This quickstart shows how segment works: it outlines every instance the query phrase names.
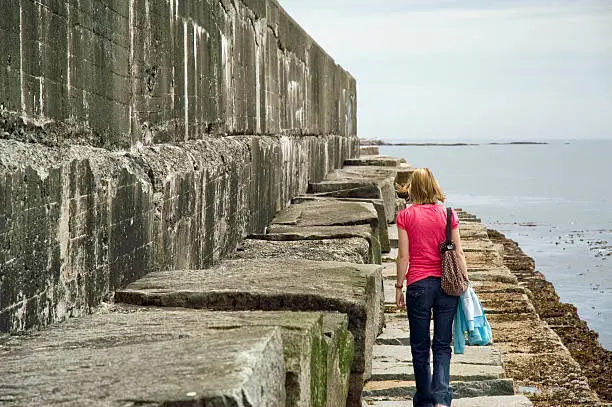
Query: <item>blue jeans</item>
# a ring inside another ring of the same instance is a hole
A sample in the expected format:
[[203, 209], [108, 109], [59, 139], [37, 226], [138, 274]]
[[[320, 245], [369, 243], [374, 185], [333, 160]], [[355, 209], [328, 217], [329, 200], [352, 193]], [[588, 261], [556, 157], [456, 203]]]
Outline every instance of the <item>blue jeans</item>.
[[[449, 386], [450, 378], [450, 367], [452, 332], [453, 319], [457, 308], [459, 297], [446, 295], [442, 290], [440, 278], [430, 277], [410, 284], [406, 289], [406, 304], [409, 322], [411, 351], [417, 391], [413, 398], [414, 407], [430, 407], [438, 403], [450, 406], [452, 398], [452, 390]], [[430, 340], [430, 325], [432, 308], [433, 310], [434, 328], [433, 345]], [[433, 377], [430, 368], [430, 346], [433, 353]]]

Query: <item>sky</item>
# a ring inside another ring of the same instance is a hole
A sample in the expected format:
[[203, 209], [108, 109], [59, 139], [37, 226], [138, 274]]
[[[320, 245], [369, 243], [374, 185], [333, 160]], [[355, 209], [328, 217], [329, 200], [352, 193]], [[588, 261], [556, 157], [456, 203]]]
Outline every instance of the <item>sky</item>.
[[612, 139], [612, 0], [454, 0], [278, 0], [287, 11], [340, 65], [357, 79], [358, 136], [363, 137], [393, 141], [412, 141], [451, 140], [455, 141], [488, 140]]

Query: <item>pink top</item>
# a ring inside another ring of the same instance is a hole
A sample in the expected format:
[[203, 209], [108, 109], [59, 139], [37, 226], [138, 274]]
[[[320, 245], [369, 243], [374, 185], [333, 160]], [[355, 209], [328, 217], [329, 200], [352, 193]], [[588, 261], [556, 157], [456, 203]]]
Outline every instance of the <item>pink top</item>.
[[[406, 275], [407, 285], [429, 277], [441, 277], [441, 258], [438, 246], [445, 240], [446, 221], [447, 215], [445, 206], [437, 204], [414, 204], [400, 212], [397, 216], [396, 222], [398, 227], [407, 231], [409, 243], [409, 265]], [[458, 228], [459, 222], [456, 212], [453, 208], [451, 225], [453, 229]]]

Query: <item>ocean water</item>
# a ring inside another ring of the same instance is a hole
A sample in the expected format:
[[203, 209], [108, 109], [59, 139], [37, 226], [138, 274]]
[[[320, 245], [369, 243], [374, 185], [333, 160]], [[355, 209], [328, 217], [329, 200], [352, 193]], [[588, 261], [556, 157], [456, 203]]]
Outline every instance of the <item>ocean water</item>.
[[562, 301], [576, 305], [580, 316], [599, 336], [600, 343], [607, 349], [612, 349], [612, 254], [612, 140], [552, 141], [545, 145], [489, 145], [487, 141], [475, 146], [380, 146], [381, 154], [405, 158], [414, 167], [428, 167], [433, 171], [447, 196], [447, 205], [462, 208], [479, 216], [486, 225], [501, 232], [518, 243], [526, 254], [535, 259], [536, 267], [554, 286]]

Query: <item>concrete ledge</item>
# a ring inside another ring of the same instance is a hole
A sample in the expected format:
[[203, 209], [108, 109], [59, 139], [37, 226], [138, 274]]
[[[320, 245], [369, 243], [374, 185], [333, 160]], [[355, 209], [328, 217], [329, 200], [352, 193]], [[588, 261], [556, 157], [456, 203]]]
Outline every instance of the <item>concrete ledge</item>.
[[349, 329], [354, 337], [356, 354], [350, 372], [361, 376], [361, 380], [369, 378], [371, 371], [371, 354], [374, 341], [380, 330], [383, 319], [381, 304], [383, 300], [381, 266], [333, 262], [321, 262], [302, 260], [275, 258], [265, 259], [231, 260], [207, 270], [153, 272], [115, 294], [116, 301], [142, 305], [149, 305], [169, 307], [204, 308], [218, 310], [285, 310], [338, 311], [348, 315]]
[[2, 379], [0, 389], [3, 405], [10, 406], [37, 405], [41, 406], [68, 405], [106, 406], [145, 405], [212, 405], [223, 401], [224, 405], [242, 406], [285, 406], [285, 368], [281, 335], [279, 328], [263, 327], [236, 328], [224, 330], [205, 330], [190, 338], [179, 338], [175, 335], [148, 336], [146, 331], [136, 331], [137, 327], [125, 326], [122, 331], [133, 334], [81, 339], [78, 335], [63, 340], [71, 344], [45, 342], [46, 334], [15, 338], [4, 344], [0, 360], [2, 367]]
[[[453, 396], [455, 399], [471, 397], [514, 395], [514, 381], [511, 379], [497, 379], [493, 380], [488, 380], [472, 382], [451, 381], [451, 386], [453, 389]], [[408, 381], [392, 380], [383, 382], [375, 381], [371, 381], [366, 384], [363, 394], [365, 398], [383, 397], [390, 398], [400, 397], [405, 398], [412, 397], [416, 390], [415, 381]]]
[[242, 242], [237, 250], [231, 257], [233, 259], [242, 259], [265, 258], [279, 257], [310, 260], [325, 261], [334, 261], [347, 262], [361, 264], [371, 264], [370, 244], [366, 238], [356, 237], [337, 239], [299, 240], [280, 240], [260, 239], [255, 237], [246, 239]]
[[[452, 403], [452, 407], [529, 407], [533, 406], [530, 400], [524, 396], [520, 395], [514, 396], [503, 396], [481, 397], [458, 399], [454, 399]], [[367, 404], [368, 406], [381, 407], [406, 407], [413, 404], [410, 402], [389, 400], [391, 401], [376, 401]]]
[[292, 203], [297, 204], [312, 201], [319, 201], [324, 202], [328, 200], [335, 200], [345, 202], [364, 202], [371, 203], [374, 207], [378, 215], [379, 235], [379, 239], [381, 246], [382, 253], [388, 253], [390, 249], [389, 232], [387, 224], [394, 221], [394, 214], [386, 214], [384, 203], [383, 199], [353, 198], [341, 198], [323, 197], [312, 194], [308, 194], [306, 195], [300, 195], [292, 199]]
[[370, 246], [369, 255], [369, 263], [378, 264], [382, 263], [380, 244], [377, 235], [373, 233], [370, 225], [338, 226], [321, 226], [301, 227], [289, 225], [272, 225], [267, 228], [267, 234], [263, 235], [252, 235], [251, 238], [256, 239], [279, 241], [308, 240], [341, 239], [355, 237], [361, 237], [368, 240]]
[[395, 189], [395, 182], [397, 175], [397, 169], [390, 167], [360, 166], [351, 166], [329, 173], [326, 180], [309, 184], [309, 192], [316, 194], [323, 194], [334, 197], [383, 199], [387, 216], [396, 215], [396, 201], [397, 195]]
[[406, 163], [405, 159], [401, 158], [397, 158], [388, 156], [374, 155], [362, 155], [358, 158], [345, 159], [344, 164], [346, 166], [375, 166], [394, 167], [398, 167], [401, 163]]

